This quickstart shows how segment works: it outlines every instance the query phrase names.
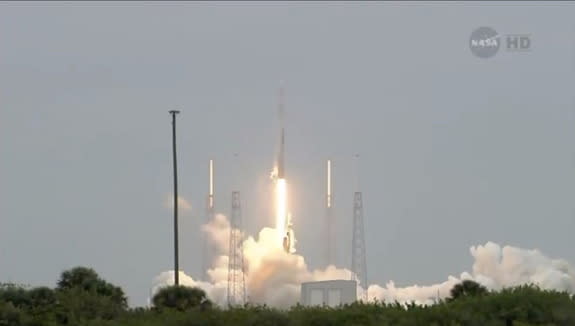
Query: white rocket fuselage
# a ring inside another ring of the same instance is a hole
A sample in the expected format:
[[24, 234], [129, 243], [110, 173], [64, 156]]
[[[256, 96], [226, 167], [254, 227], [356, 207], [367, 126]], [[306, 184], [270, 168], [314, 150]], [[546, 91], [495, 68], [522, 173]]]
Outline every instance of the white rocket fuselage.
[[277, 215], [278, 228], [282, 235], [282, 245], [285, 251], [288, 253], [294, 252], [294, 238], [290, 216], [287, 205], [287, 187], [285, 171], [285, 139], [284, 120], [283, 89], [280, 89], [279, 98], [279, 104], [278, 111], [280, 127], [280, 139], [279, 150], [276, 160], [276, 172], [275, 176], [277, 196], [282, 197], [283, 198], [278, 198], [278, 205], [276, 213]]

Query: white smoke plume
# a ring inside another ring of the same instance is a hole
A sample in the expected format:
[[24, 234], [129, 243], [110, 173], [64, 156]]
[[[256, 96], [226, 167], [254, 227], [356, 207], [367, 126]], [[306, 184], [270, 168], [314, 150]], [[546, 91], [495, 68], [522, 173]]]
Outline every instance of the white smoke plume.
[[470, 252], [474, 259], [472, 273], [464, 272], [458, 277], [449, 276], [445, 282], [428, 286], [421, 286], [415, 285], [397, 289], [392, 281], [388, 282], [386, 286], [370, 285], [368, 292], [370, 298], [386, 301], [397, 301], [403, 303], [413, 301], [420, 304], [432, 304], [436, 299], [449, 297], [450, 291], [453, 286], [463, 280], [473, 280], [485, 286], [491, 290], [499, 290], [505, 287], [510, 287], [527, 284], [534, 284], [544, 289], [563, 291], [571, 293], [575, 293], [575, 269], [566, 261], [559, 259], [550, 259], [537, 250], [530, 250], [509, 246], [502, 247], [494, 242], [488, 242], [484, 245], [470, 247]]
[[[250, 236], [243, 241], [246, 287], [249, 302], [278, 307], [288, 307], [297, 303], [300, 297], [300, 287], [302, 282], [335, 279], [349, 279], [350, 271], [330, 266], [324, 270], [309, 271], [303, 257], [299, 255], [286, 253], [277, 239], [280, 238], [275, 229], [269, 228], [263, 228], [259, 233], [257, 238]], [[209, 223], [204, 225], [202, 229], [216, 248], [219, 256], [213, 263], [212, 267], [207, 273], [211, 282], [197, 281], [180, 270], [180, 284], [190, 286], [197, 286], [205, 290], [209, 298], [222, 306], [226, 306], [226, 299], [228, 264], [228, 253], [230, 224], [224, 215], [219, 214]], [[173, 284], [173, 270], [162, 273], [155, 278], [152, 290], [152, 296], [160, 287]]]
[[[474, 280], [490, 289], [496, 289], [524, 284], [537, 284], [542, 288], [571, 292], [575, 292], [575, 269], [564, 260], [550, 259], [537, 250], [529, 250], [508, 246], [502, 247], [492, 242], [469, 248], [474, 261], [471, 273], [463, 272], [457, 277], [449, 276], [445, 282], [426, 286], [418, 286], [396, 287], [392, 280], [384, 287], [377, 285], [370, 285], [368, 289], [369, 300], [406, 303], [413, 302], [420, 304], [432, 304], [438, 299], [448, 297], [452, 287], [462, 280], [469, 279]], [[350, 271], [332, 266], [319, 270], [309, 271], [303, 256], [286, 253], [278, 242], [277, 230], [270, 228], [263, 228], [256, 238], [249, 236], [243, 242], [246, 277], [246, 288], [249, 302], [269, 305], [275, 307], [286, 308], [297, 303], [300, 298], [300, 287], [302, 282], [350, 278]], [[180, 271], [180, 281], [182, 285], [197, 286], [205, 290], [209, 298], [222, 306], [226, 306], [226, 298], [228, 263], [227, 255], [230, 223], [224, 215], [216, 215], [215, 219], [202, 228], [218, 250], [219, 256], [213, 263], [213, 267], [208, 271], [210, 282], [197, 281]], [[173, 270], [161, 274], [155, 279], [152, 296], [160, 287], [173, 284]]]

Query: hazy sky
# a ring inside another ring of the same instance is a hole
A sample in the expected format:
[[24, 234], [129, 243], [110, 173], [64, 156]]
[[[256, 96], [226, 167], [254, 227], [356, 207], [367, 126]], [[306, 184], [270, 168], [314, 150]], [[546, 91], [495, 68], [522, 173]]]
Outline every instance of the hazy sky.
[[[277, 89], [283, 84], [286, 91], [286, 168], [299, 251], [312, 267], [321, 267], [325, 158], [333, 158], [339, 254], [338, 266], [350, 266], [352, 197], [358, 182], [364, 196], [369, 283], [423, 284], [446, 280], [447, 275], [471, 269], [470, 246], [490, 241], [530, 248], [575, 262], [572, 239], [575, 226], [575, 5], [565, 2], [557, 4], [405, 3], [172, 3], [102, 2], [71, 4], [48, 2], [0, 2], [0, 280], [53, 286], [62, 270], [79, 265], [89, 266], [127, 291], [132, 305], [144, 305], [154, 276], [172, 267], [172, 213], [166, 203], [172, 190], [170, 109], [180, 109], [179, 132], [180, 191], [193, 207], [181, 212], [181, 267], [194, 277], [200, 276], [200, 224], [204, 218], [208, 159], [216, 159], [216, 211], [228, 214], [232, 189], [242, 191], [244, 224], [250, 234], [273, 223], [269, 177], [277, 139]], [[494, 57], [483, 59], [474, 56], [467, 45], [472, 30], [487, 25], [501, 34], [530, 34], [531, 51], [511, 54], [502, 47]], [[352, 155], [360, 153], [359, 173], [355, 172]]]

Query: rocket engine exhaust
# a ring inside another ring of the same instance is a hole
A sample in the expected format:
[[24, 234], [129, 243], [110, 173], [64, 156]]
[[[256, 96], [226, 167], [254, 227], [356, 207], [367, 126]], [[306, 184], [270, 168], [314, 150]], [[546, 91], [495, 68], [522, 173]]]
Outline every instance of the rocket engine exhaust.
[[285, 251], [289, 253], [295, 253], [294, 243], [295, 245], [294, 234], [292, 228], [291, 217], [288, 210], [287, 189], [287, 183], [285, 175], [285, 135], [283, 119], [284, 110], [283, 101], [283, 89], [280, 89], [279, 98], [279, 104], [278, 111], [280, 126], [280, 133], [279, 150], [277, 154], [275, 165], [271, 176], [275, 184], [275, 204], [276, 228], [279, 238], [279, 242]]

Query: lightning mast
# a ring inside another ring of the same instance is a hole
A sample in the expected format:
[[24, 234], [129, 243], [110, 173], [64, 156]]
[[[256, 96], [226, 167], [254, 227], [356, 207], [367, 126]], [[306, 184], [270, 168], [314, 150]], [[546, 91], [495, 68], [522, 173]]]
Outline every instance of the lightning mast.
[[177, 110], [172, 110], [168, 112], [172, 115], [172, 146], [173, 162], [174, 194], [173, 202], [174, 208], [174, 273], [174, 283], [177, 287], [179, 284], [179, 259], [178, 220], [178, 188], [177, 165], [176, 138], [176, 115], [181, 112]]
[[[213, 160], [209, 160], [209, 183], [207, 200], [206, 211], [206, 223], [213, 221], [215, 215], [214, 194], [214, 169]], [[201, 271], [202, 281], [208, 281], [207, 271], [211, 266], [212, 261], [213, 257], [213, 249], [211, 243], [209, 242], [205, 233], [203, 233], [202, 271]]]
[[240, 305], [246, 302], [245, 279], [245, 274], [243, 254], [242, 223], [242, 218], [240, 196], [239, 191], [232, 191], [232, 211], [230, 225], [229, 248], [228, 276], [227, 289], [227, 301], [229, 306]]
[[328, 159], [327, 161], [326, 190], [326, 242], [325, 265], [336, 264], [336, 257], [335, 238], [334, 234], [335, 228], [333, 217], [332, 205], [333, 205], [332, 191], [331, 172], [331, 160]]
[[[352, 247], [351, 279], [357, 281], [358, 285], [361, 289], [360, 298], [366, 302], [368, 298], [367, 270], [366, 255], [366, 249], [364, 231], [363, 206], [362, 192], [357, 190], [354, 194], [353, 209], [353, 224]], [[358, 159], [360, 155], [355, 155], [356, 159]], [[359, 177], [358, 180], [358, 184], [357, 189], [359, 189]]]

